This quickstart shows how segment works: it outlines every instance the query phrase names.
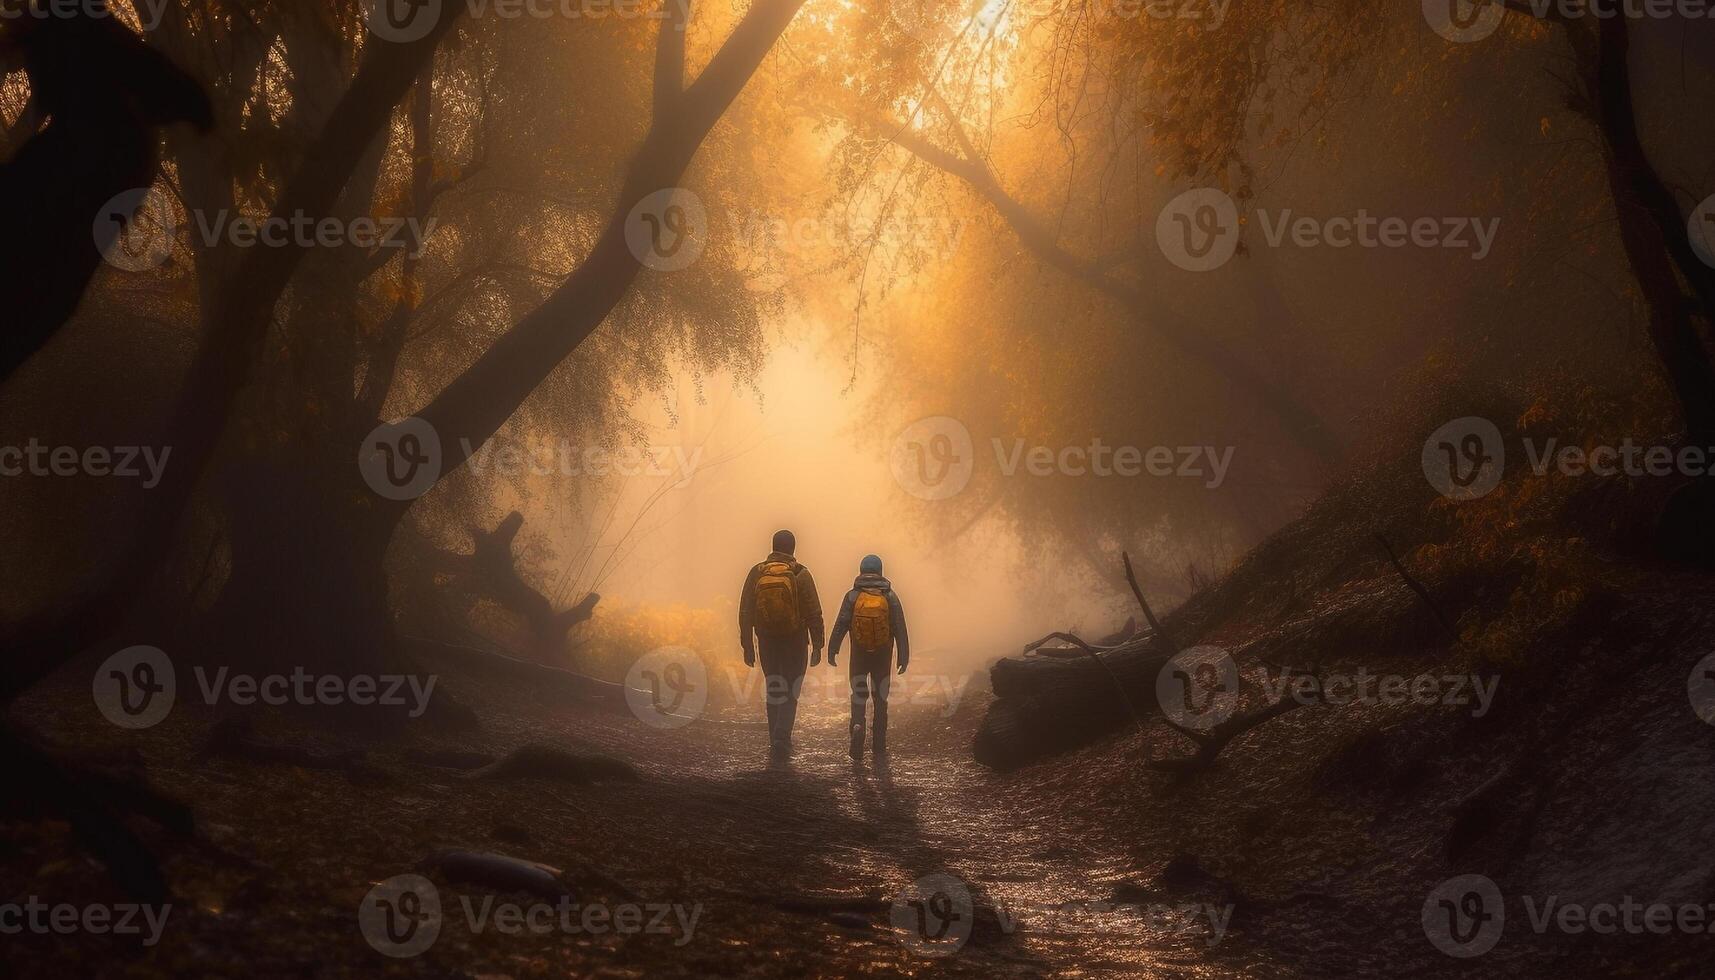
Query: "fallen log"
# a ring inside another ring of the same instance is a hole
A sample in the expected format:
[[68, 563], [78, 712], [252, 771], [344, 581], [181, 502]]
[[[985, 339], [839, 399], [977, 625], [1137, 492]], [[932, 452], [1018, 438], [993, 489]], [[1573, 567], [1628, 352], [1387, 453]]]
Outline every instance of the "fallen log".
[[1128, 686], [1141, 682], [1154, 683], [1154, 673], [1173, 652], [1151, 638], [1143, 638], [1098, 651], [1103, 661], [1099, 663], [1086, 654], [1097, 648], [1079, 649], [1074, 656], [1037, 649], [1034, 656], [1000, 659], [990, 669], [991, 686], [996, 698], [1008, 698], [1087, 699], [1090, 686], [1107, 680], [1110, 669]]
[[1069, 643], [1078, 649], [1087, 653], [1099, 653], [1114, 649], [1117, 644], [1093, 645], [1070, 633], [1056, 631], [1048, 634], [1042, 638], [1025, 646], [1023, 651], [1026, 655], [1040, 651], [1045, 653], [1052, 652], [1064, 653], [1066, 651], [1053, 649], [1043, 650], [1045, 644], [1052, 640], [1058, 640]]
[[1128, 618], [1118, 631], [1098, 641], [1098, 646], [1109, 647], [1117, 646], [1137, 636], [1139, 632], [1135, 616]]
[[509, 778], [550, 778], [581, 785], [602, 780], [632, 782], [640, 781], [641, 777], [629, 763], [608, 756], [576, 754], [545, 745], [526, 745], [515, 750], [499, 761], [464, 774], [462, 779], [483, 780]]
[[1126, 720], [1123, 708], [1116, 706], [1066, 715], [1045, 711], [1031, 703], [1017, 698], [992, 702], [973, 741], [973, 755], [977, 763], [999, 771], [1010, 771], [1086, 744], [1120, 727]]
[[1151, 634], [1099, 652], [1078, 650], [1076, 658], [1045, 656], [1001, 659], [990, 669], [990, 681], [995, 697], [976, 736], [972, 750], [978, 763], [999, 770], [1011, 770], [1080, 746], [1160, 712], [1154, 688], [1157, 673], [1175, 651]]
[[[1126, 577], [1150, 630], [1113, 646], [1090, 644], [1068, 633], [1053, 633], [1026, 648], [1028, 656], [1000, 659], [989, 670], [994, 699], [975, 737], [973, 752], [978, 763], [1000, 770], [1012, 770], [1087, 744], [1128, 726], [1143, 727], [1143, 717], [1162, 711], [1155, 689], [1158, 673], [1180, 650], [1145, 598], [1127, 554], [1121, 553]], [[1298, 706], [1297, 701], [1271, 705], [1222, 724], [1213, 733], [1184, 732], [1198, 747], [1192, 757], [1152, 761], [1152, 769], [1193, 773], [1211, 764], [1227, 744], [1246, 731]], [[1324, 612], [1281, 636], [1259, 637], [1230, 652], [1236, 658], [1327, 634], [1331, 616]], [[1419, 601], [1400, 595], [1407, 612], [1424, 609], [1450, 638], [1456, 633], [1421, 583], [1407, 573], [1386, 541], [1377, 535], [1396, 572]], [[1042, 646], [1055, 638], [1072, 646], [1053, 651]], [[1410, 618], [1394, 617], [1399, 623], [1411, 623]], [[1362, 632], [1375, 636], [1374, 628]]]
[[[1127, 553], [1121, 552], [1126, 579], [1149, 628], [1113, 646], [1092, 645], [1068, 633], [1052, 633], [1024, 649], [1039, 656], [1001, 659], [991, 667], [990, 680], [995, 698], [974, 740], [973, 753], [978, 763], [1000, 770], [1011, 770], [1091, 742], [1128, 725], [1142, 728], [1145, 718], [1161, 712], [1155, 684], [1161, 668], [1180, 650], [1144, 596]], [[1072, 644], [1077, 656], [1044, 655], [1043, 645], [1053, 638]]]
[[548, 899], [568, 897], [573, 894], [560, 869], [544, 864], [495, 853], [460, 851], [443, 851], [432, 855], [419, 865], [419, 869], [438, 871], [452, 884], [479, 886], [503, 893], [524, 892]]

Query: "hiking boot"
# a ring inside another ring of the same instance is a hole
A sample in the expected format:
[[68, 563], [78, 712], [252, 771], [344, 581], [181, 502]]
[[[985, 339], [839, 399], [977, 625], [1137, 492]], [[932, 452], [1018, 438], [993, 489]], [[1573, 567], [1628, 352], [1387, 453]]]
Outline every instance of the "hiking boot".
[[851, 729], [849, 748], [850, 757], [854, 760], [861, 760], [863, 753], [865, 731], [862, 726], [854, 725]]

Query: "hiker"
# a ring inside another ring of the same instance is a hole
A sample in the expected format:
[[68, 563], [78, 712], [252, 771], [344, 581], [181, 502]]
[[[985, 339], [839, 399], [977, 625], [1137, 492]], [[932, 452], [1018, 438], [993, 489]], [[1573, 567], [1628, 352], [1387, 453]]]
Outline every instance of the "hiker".
[[865, 704], [872, 694], [875, 700], [872, 751], [878, 759], [886, 754], [887, 703], [894, 646], [898, 651], [897, 674], [905, 674], [909, 660], [909, 646], [902, 606], [889, 581], [882, 574], [882, 560], [872, 553], [861, 560], [860, 572], [844, 600], [831, 635], [828, 658], [830, 666], [836, 666], [841, 642], [849, 631], [852, 641], [850, 667], [852, 715], [849, 752], [854, 761], [862, 758], [865, 734]]
[[739, 628], [746, 667], [756, 666], [758, 641], [765, 682], [766, 708], [771, 746], [779, 754], [788, 750], [802, 683], [808, 666], [819, 665], [824, 641], [824, 620], [811, 572], [794, 559], [795, 537], [790, 530], [781, 530], [774, 533], [770, 556], [749, 570], [739, 602]]

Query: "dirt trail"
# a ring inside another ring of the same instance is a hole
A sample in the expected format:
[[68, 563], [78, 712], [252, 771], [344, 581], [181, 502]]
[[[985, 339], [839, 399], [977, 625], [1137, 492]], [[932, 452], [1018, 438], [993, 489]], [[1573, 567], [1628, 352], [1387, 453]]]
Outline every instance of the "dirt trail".
[[[1027, 779], [994, 774], [971, 761], [970, 740], [987, 699], [983, 676], [972, 675], [962, 697], [951, 701], [920, 686], [893, 701], [889, 759], [853, 764], [844, 744], [849, 711], [841, 684], [810, 684], [800, 710], [795, 746], [788, 760], [769, 759], [760, 703], [744, 703], [709, 713], [682, 728], [667, 731], [642, 724], [631, 714], [568, 714], [561, 725], [564, 738], [627, 759], [649, 776], [643, 791], [655, 798], [629, 821], [632, 832], [683, 858], [686, 886], [761, 897], [877, 896], [890, 905], [924, 876], [950, 875], [969, 888], [975, 910], [974, 936], [951, 957], [922, 957], [926, 945], [883, 912], [874, 932], [828, 927], [825, 916], [788, 913], [787, 929], [820, 933], [810, 944], [843, 949], [853, 963], [1014, 975], [1107, 972], [1161, 976], [1244, 976], [1254, 972], [1229, 956], [1213, 962], [1208, 951], [1225, 939], [1231, 909], [1206, 906], [1193, 896], [1114, 897], [1114, 884], [1138, 878], [1124, 849], [1087, 838], [1078, 826], [1079, 799], [1026, 799], [1035, 789]], [[742, 913], [778, 919], [779, 909], [758, 906]], [[715, 684], [743, 684], [716, 672]]]
[[[970, 738], [989, 697], [979, 676], [949, 712], [946, 699], [895, 697], [888, 766], [852, 765], [844, 749], [847, 704], [842, 686], [814, 687], [800, 714], [795, 750], [786, 762], [769, 760], [760, 703], [729, 705], [674, 731], [651, 726], [624, 707], [595, 708], [539, 686], [446, 668], [441, 681], [483, 720], [480, 731], [452, 736], [420, 723], [381, 740], [271, 713], [254, 713], [258, 736], [331, 754], [361, 748], [363, 765], [353, 772], [242, 761], [202, 752], [214, 722], [232, 710], [181, 702], [161, 725], [125, 732], [103, 721], [89, 699], [88, 673], [73, 667], [18, 706], [21, 722], [95, 755], [139, 757], [152, 784], [195, 808], [199, 841], [184, 842], [143, 826], [180, 898], [159, 945], [145, 949], [110, 937], [28, 936], [2, 945], [8, 973], [25, 977], [81, 965], [94, 975], [175, 976], [824, 976], [841, 975], [1279, 977], [1288, 974], [1249, 955], [1236, 926], [1217, 944], [1203, 895], [1134, 895], [1112, 908], [1115, 884], [1148, 877], [1127, 831], [1105, 832], [1122, 797], [1065, 789], [1062, 766], [997, 776], [971, 761]], [[493, 851], [564, 868], [580, 903], [669, 903], [694, 916], [694, 928], [669, 935], [567, 934], [519, 935], [472, 927], [467, 903], [529, 900], [428, 873], [440, 890], [446, 921], [432, 947], [413, 958], [387, 959], [365, 942], [357, 914], [374, 884], [424, 869], [428, 856], [442, 849]], [[1, 841], [6, 892], [77, 902], [123, 900], [59, 823], [9, 827]], [[607, 754], [632, 762], [642, 779], [577, 785], [538, 777], [476, 782], [426, 759], [447, 750], [498, 757], [526, 743]], [[894, 902], [913, 882], [930, 875], [954, 875], [972, 894], [969, 941], [950, 955], [929, 957], [909, 917], [894, 922]]]

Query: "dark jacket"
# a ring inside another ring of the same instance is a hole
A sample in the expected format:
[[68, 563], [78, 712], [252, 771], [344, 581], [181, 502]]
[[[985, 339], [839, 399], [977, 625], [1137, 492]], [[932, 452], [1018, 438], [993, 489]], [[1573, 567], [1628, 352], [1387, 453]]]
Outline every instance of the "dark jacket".
[[820, 651], [824, 646], [825, 628], [823, 615], [815, 585], [809, 570], [800, 564], [791, 555], [773, 552], [765, 560], [752, 567], [745, 581], [739, 603], [738, 618], [741, 646], [747, 650], [752, 649], [755, 624], [755, 586], [763, 565], [773, 562], [784, 562], [793, 566], [800, 617], [809, 643], [813, 649]]
[[902, 666], [909, 662], [909, 642], [901, 602], [892, 589], [889, 580], [879, 574], [867, 573], [858, 576], [854, 581], [853, 589], [845, 596], [830, 638], [829, 657], [838, 656], [841, 643], [849, 631], [854, 607], [860, 592], [865, 591], [879, 592], [887, 598], [891, 612], [891, 629], [893, 643], [898, 652], [898, 662]]

